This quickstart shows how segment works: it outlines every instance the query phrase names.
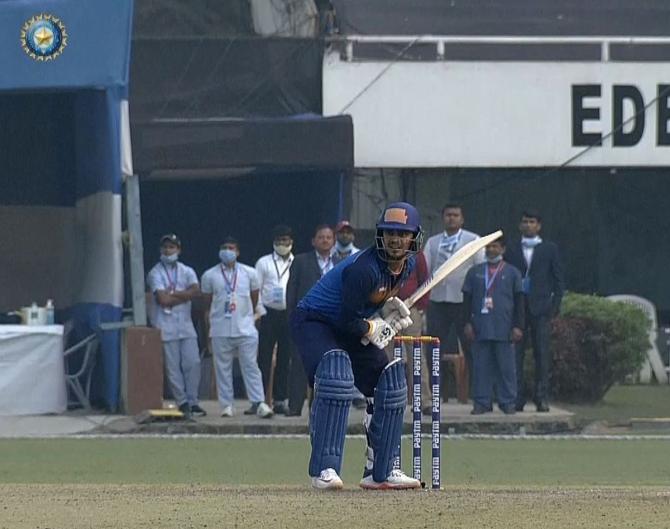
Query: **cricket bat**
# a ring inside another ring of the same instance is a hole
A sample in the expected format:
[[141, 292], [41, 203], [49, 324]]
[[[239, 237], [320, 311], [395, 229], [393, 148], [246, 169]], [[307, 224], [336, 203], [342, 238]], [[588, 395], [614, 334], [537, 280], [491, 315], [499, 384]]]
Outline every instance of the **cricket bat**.
[[413, 294], [404, 301], [405, 305], [410, 308], [421, 298], [439, 283], [479, 251], [493, 241], [502, 236], [503, 232], [499, 230], [490, 234], [474, 240], [465, 245], [457, 251], [444, 263], [421, 285], [417, 289]]
[[[503, 232], [499, 230], [497, 231], [469, 242], [457, 251], [444, 263], [421, 285], [417, 289], [411, 296], [404, 300], [405, 305], [410, 308], [440, 282], [453, 272], [488, 244], [502, 236]], [[369, 340], [365, 335], [360, 341], [365, 345], [369, 344]]]

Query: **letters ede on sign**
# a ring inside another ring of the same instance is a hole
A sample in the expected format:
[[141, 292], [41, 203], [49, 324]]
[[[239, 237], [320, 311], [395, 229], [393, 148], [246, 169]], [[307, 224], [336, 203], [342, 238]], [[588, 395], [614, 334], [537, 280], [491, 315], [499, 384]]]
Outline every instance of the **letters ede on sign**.
[[[670, 84], [657, 84], [656, 101], [649, 100], [645, 101], [643, 94], [637, 86], [628, 84], [615, 84], [611, 85], [612, 119], [610, 126], [603, 124], [601, 130], [612, 131], [612, 147], [631, 147], [637, 145], [642, 139], [646, 126], [651, 126], [648, 121], [645, 108], [648, 104], [652, 110], [651, 116], [655, 108], [656, 126], [655, 146], [670, 146], [670, 134], [668, 127], [670, 120]], [[603, 132], [585, 132], [585, 125], [590, 121], [601, 121], [601, 107], [596, 100], [601, 98], [603, 89], [601, 84], [573, 84], [572, 89], [572, 146], [577, 147], [597, 146], [602, 145]], [[624, 118], [624, 104], [632, 105], [633, 113], [628, 119]]]
[[[358, 167], [540, 167], [569, 165], [575, 167], [670, 166], [670, 80], [667, 75], [670, 62], [642, 62], [454, 61], [432, 62], [400, 61], [385, 71], [385, 63], [372, 61], [348, 62], [333, 52], [324, 63], [324, 115], [338, 115], [344, 108], [354, 122], [354, 164]], [[383, 75], [367, 91], [365, 87], [383, 71]]]

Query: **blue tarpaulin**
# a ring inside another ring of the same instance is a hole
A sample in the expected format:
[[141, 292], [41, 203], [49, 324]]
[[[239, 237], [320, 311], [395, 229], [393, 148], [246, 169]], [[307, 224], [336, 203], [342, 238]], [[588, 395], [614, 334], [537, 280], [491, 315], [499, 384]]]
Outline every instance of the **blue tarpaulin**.
[[[120, 320], [123, 301], [123, 254], [121, 242], [121, 191], [123, 174], [131, 171], [127, 97], [133, 0], [0, 0], [0, 118], [3, 130], [0, 134], [0, 219], [17, 219], [18, 232], [4, 233], [0, 241], [12, 244], [5, 262], [0, 259], [0, 269], [13, 270], [0, 286], [7, 294], [0, 309], [9, 310], [36, 299], [54, 298], [63, 314], [72, 315], [79, 326], [98, 331], [100, 323]], [[120, 344], [118, 332], [103, 332], [101, 351], [102, 376], [94, 391], [109, 409], [116, 410], [119, 402]], [[44, 249], [54, 240], [60, 241], [55, 254], [45, 255]], [[48, 275], [48, 280], [35, 279], [40, 273]]]

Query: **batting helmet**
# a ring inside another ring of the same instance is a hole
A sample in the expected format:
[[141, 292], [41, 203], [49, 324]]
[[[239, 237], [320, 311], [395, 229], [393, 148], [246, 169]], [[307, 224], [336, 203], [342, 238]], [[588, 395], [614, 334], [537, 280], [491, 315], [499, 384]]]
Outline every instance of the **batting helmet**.
[[406, 255], [412, 255], [417, 253], [421, 249], [423, 238], [423, 232], [420, 223], [420, 218], [418, 210], [411, 204], [404, 202], [396, 202], [388, 205], [382, 213], [376, 225], [376, 247], [381, 258], [386, 260], [387, 256], [384, 246], [383, 235], [383, 230], [394, 230], [414, 233], [414, 237]]

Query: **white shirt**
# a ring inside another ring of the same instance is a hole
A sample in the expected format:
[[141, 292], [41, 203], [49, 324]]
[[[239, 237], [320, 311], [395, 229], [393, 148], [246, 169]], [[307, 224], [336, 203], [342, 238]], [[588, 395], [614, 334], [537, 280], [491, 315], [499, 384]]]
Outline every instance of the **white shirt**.
[[317, 262], [321, 272], [321, 276], [323, 276], [332, 269], [334, 265], [333, 260], [332, 254], [329, 254], [325, 259], [322, 255], [315, 251]]
[[258, 312], [264, 314], [263, 305], [276, 310], [286, 310], [286, 289], [289, 277], [289, 270], [294, 258], [293, 253], [289, 254], [288, 258], [284, 259], [275, 252], [273, 252], [260, 258], [256, 263], [255, 267], [260, 285], [259, 302]]
[[[483, 249], [460, 266], [450, 275], [435, 286], [430, 293], [430, 300], [436, 302], [463, 303], [462, 287], [468, 270], [474, 265], [485, 261], [485, 253]], [[460, 230], [461, 232], [456, 244], [452, 247], [446, 247], [443, 243], [447, 232], [440, 233], [429, 238], [424, 249], [424, 254], [429, 272], [432, 273], [457, 251], [467, 243], [480, 237], [476, 234], [467, 230]]]
[[[257, 336], [258, 332], [254, 323], [254, 313], [251, 292], [259, 289], [257, 274], [254, 268], [237, 262], [234, 269], [219, 265], [210, 268], [202, 275], [202, 292], [213, 296], [210, 311], [210, 337], [228, 337]], [[234, 303], [234, 309], [226, 315], [226, 304]]]
[[[151, 320], [153, 326], [161, 329], [162, 341], [168, 341], [187, 338], [197, 337], [191, 317], [191, 302], [182, 303], [166, 309], [160, 306], [156, 300], [153, 305]], [[151, 292], [155, 296], [156, 292], [160, 290], [171, 291], [169, 290], [183, 291], [198, 283], [197, 275], [192, 268], [178, 261], [175, 265], [165, 265], [159, 261], [149, 272], [147, 276], [147, 283]]]
[[[526, 262], [527, 269], [527, 274], [530, 269], [534, 252], [536, 246], [542, 242], [542, 240], [539, 236], [533, 237], [535, 238], [530, 238], [522, 237], [522, 250], [524, 258]], [[537, 241], [535, 245], [531, 245], [527, 246], [523, 244], [524, 240], [533, 241]]]
[[527, 267], [527, 271], [528, 269], [529, 271], [532, 260], [532, 258], [534, 251], [534, 247], [523, 247], [522, 245], [522, 250]]

